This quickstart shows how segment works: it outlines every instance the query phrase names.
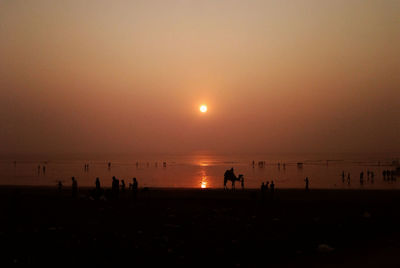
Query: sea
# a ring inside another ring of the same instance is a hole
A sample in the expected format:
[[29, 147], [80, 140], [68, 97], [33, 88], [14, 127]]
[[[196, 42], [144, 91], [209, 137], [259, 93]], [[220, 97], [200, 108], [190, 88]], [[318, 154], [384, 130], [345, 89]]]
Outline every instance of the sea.
[[[262, 183], [273, 181], [276, 189], [282, 188], [296, 188], [300, 189], [305, 187], [305, 178], [309, 177], [309, 189], [400, 189], [400, 177], [392, 179], [383, 176], [385, 170], [395, 170], [399, 165], [400, 153], [380, 154], [256, 154], [221, 154], [206, 152], [195, 152], [183, 154], [103, 154], [99, 153], [61, 154], [0, 154], [0, 185], [31, 186], [56, 186], [60, 180], [64, 186], [70, 186], [72, 177], [76, 178], [79, 186], [94, 187], [95, 179], [99, 178], [103, 187], [110, 187], [113, 175], [120, 181], [124, 180], [127, 187], [134, 177], [138, 179], [139, 187], [160, 188], [194, 188], [211, 189], [224, 187], [223, 177], [226, 170], [234, 167], [235, 176], [242, 174], [244, 178], [244, 188], [259, 189]], [[241, 188], [241, 184], [237, 182], [235, 188]], [[363, 171], [363, 182], [360, 181], [360, 175]], [[345, 174], [344, 181], [341, 175]], [[232, 184], [228, 183], [229, 189]], [[347, 179], [350, 174], [350, 180]]]

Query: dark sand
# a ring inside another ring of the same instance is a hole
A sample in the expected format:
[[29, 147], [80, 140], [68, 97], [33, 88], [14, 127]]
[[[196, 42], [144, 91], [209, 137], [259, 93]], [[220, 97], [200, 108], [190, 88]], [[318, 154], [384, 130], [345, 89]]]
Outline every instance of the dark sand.
[[138, 200], [134, 203], [129, 193], [121, 194], [118, 200], [93, 200], [89, 197], [89, 189], [81, 189], [78, 198], [73, 199], [69, 188], [59, 194], [55, 188], [0, 187], [0, 223], [1, 265], [14, 263], [64, 265], [93, 265], [104, 264], [120, 266], [125, 265], [140, 267], [154, 265], [168, 267], [218, 266], [223, 267], [325, 267], [400, 267], [400, 191], [324, 190], [312, 190], [307, 193], [301, 190], [277, 190], [273, 199], [268, 195], [263, 202], [259, 190], [237, 191], [182, 189], [151, 189], [139, 192]]

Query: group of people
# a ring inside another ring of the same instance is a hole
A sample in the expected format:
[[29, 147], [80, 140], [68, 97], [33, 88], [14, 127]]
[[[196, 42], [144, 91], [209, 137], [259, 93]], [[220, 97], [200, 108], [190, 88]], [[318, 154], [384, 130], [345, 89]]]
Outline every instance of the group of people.
[[[112, 184], [111, 191], [112, 195], [114, 198], [118, 198], [120, 190], [122, 191], [120, 192], [125, 192], [125, 188], [126, 188], [124, 180], [121, 180], [121, 184], [120, 186], [120, 182], [114, 175], [112, 178]], [[94, 197], [98, 198], [102, 195], [104, 194], [104, 190], [101, 188], [101, 184], [98, 176], [95, 181], [95, 188], [93, 194]], [[135, 177], [132, 179], [132, 183], [129, 183], [129, 190], [131, 190], [133, 194], [133, 196], [136, 200], [138, 188], [138, 182], [136, 178]], [[72, 197], [76, 197], [78, 193], [78, 183], [75, 177], [71, 177], [72, 183]], [[63, 186], [62, 181], [58, 181], [57, 186], [58, 184], [58, 191], [61, 192]]]
[[383, 176], [383, 180], [386, 181], [391, 182], [396, 181], [396, 174], [395, 170], [384, 170], [382, 173]]
[[[383, 180], [386, 181], [394, 181], [396, 180], [395, 171], [385, 170], [382, 172]], [[373, 171], [367, 170], [366, 175], [367, 175], [366, 178], [367, 182], [369, 182], [374, 183], [375, 175], [375, 174]], [[359, 181], [362, 186], [365, 182], [364, 171], [361, 171], [359, 177]], [[345, 183], [346, 181], [346, 175], [344, 171], [341, 173], [342, 183]], [[351, 182], [351, 178], [350, 173], [347, 173], [347, 183], [349, 186]]]
[[[126, 188], [126, 185], [124, 180], [121, 180], [121, 184], [120, 186], [120, 182], [114, 175], [112, 178], [112, 186], [111, 190], [113, 195], [113, 197], [118, 198], [120, 190], [122, 191], [120, 192], [125, 192]], [[132, 180], [132, 183], [129, 183], [129, 190], [131, 190], [133, 194], [133, 196], [136, 200], [138, 188], [138, 182], [135, 176]], [[100, 181], [98, 180], [96, 180], [96, 188], [100, 187]]]
[[46, 166], [44, 165], [41, 167], [39, 164], [37, 168], [38, 172], [38, 176], [39, 174], [40, 176], [41, 170], [44, 176], [46, 172]]
[[275, 190], [275, 185], [273, 180], [270, 182], [272, 183], [268, 182], [270, 181], [262, 182], [261, 186], [261, 190], [262, 194], [264, 194], [269, 191], [273, 194]]
[[[258, 161], [257, 164], [259, 168], [264, 168], [266, 165], [266, 161]], [[252, 163], [252, 167], [255, 168], [256, 164], [256, 163], [253, 159]], [[278, 168], [280, 171], [281, 165], [280, 161], [279, 163], [277, 163]], [[286, 167], [286, 163], [282, 163], [283, 169], [287, 168]]]
[[84, 167], [84, 172], [89, 172], [89, 164], [85, 164]]

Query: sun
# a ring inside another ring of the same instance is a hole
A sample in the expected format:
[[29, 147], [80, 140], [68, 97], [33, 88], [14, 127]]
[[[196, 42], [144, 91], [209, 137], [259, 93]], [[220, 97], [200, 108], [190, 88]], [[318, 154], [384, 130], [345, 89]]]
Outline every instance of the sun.
[[206, 113], [208, 109], [206, 105], [201, 105], [200, 108], [200, 110], [202, 113]]

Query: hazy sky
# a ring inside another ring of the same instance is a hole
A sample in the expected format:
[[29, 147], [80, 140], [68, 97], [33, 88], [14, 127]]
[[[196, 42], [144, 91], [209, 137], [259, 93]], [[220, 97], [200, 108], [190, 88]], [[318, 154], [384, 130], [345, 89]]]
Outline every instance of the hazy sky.
[[[0, 0], [0, 152], [184, 152], [198, 150], [225, 152], [400, 152], [400, 1], [368, 0], [304, 1], [166, 0], [122, 1]], [[200, 114], [198, 108], [204, 102], [209, 108], [208, 114]]]

